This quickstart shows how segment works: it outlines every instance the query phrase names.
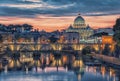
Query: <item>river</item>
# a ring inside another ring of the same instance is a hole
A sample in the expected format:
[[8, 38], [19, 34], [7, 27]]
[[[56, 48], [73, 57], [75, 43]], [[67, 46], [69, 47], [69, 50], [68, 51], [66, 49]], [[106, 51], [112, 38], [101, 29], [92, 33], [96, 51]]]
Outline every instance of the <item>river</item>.
[[43, 70], [39, 68], [38, 69], [37, 73], [34, 68], [30, 71], [27, 72], [23, 71], [15, 71], [1, 72], [0, 75], [0, 81], [120, 81], [120, 71], [119, 69], [115, 69], [105, 65], [97, 66], [90, 66], [84, 65], [84, 67], [77, 68], [76, 70], [69, 70], [66, 68], [60, 67], [59, 66], [58, 71], [57, 71], [56, 67], [47, 67]]

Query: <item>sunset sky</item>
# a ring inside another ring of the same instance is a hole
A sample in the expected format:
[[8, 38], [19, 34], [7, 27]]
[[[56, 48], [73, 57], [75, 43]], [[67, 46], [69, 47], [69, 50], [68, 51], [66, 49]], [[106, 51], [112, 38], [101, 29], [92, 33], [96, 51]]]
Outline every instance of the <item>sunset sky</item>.
[[37, 28], [40, 30], [45, 29], [43, 30], [49, 31], [53, 31], [59, 29], [59, 30], [67, 28], [70, 24], [73, 24], [73, 22], [79, 12], [80, 12], [83, 17], [85, 18], [86, 22], [86, 24], [89, 24], [92, 28], [111, 27], [114, 25], [116, 18], [120, 17], [120, 0], [0, 0], [0, 23], [3, 24], [22, 24], [27, 23], [33, 25], [35, 29]]

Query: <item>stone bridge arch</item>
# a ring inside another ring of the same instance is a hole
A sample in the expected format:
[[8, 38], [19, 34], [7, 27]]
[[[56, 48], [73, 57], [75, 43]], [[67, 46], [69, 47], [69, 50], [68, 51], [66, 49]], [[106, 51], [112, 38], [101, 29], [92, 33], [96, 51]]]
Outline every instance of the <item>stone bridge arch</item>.
[[54, 50], [54, 48], [49, 44], [43, 44], [42, 46], [41, 44], [40, 50]]
[[7, 45], [7, 49], [8, 48], [12, 51], [26, 51], [24, 50], [28, 51], [31, 51], [40, 50], [41, 46], [42, 45], [32, 44], [15, 44], [17, 45], [13, 44], [9, 44], [11, 45]]
[[62, 50], [74, 50], [73, 46], [71, 45], [63, 45], [61, 49]]
[[84, 47], [84, 45], [82, 44], [73, 44], [72, 46], [74, 50], [76, 50], [81, 51]]

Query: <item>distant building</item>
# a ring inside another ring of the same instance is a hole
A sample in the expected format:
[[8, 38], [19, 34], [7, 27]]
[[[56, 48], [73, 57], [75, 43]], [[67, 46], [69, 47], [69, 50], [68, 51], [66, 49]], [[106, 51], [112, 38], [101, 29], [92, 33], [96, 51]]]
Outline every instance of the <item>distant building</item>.
[[68, 32], [64, 34], [65, 40], [64, 42], [67, 43], [79, 43], [79, 33], [77, 32]]
[[68, 29], [66, 29], [66, 32], [75, 32], [79, 33], [79, 43], [82, 39], [83, 41], [88, 40], [89, 37], [94, 34], [94, 30], [88, 25], [87, 26], [83, 17], [82, 18], [80, 14], [78, 14], [78, 15], [75, 19], [73, 25], [70, 25]]
[[98, 28], [100, 29], [96, 29], [95, 32], [96, 33], [100, 33], [104, 32], [109, 33], [107, 34], [112, 36], [114, 33], [113, 28]]
[[4, 43], [8, 42], [12, 42], [14, 37], [14, 35], [12, 33], [8, 32], [0, 32], [1, 36], [2, 34], [3, 39], [2, 39]]

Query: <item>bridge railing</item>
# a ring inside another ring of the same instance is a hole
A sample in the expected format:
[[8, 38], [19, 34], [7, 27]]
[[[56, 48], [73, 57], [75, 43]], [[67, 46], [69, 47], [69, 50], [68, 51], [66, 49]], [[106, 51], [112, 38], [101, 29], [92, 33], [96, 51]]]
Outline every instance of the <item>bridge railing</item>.
[[103, 44], [101, 43], [47, 43], [35, 42], [4, 42], [1, 44], [62, 44], [67, 45], [71, 45], [75, 44], [73, 45], [78, 44], [89, 44], [87, 45], [94, 44]]

